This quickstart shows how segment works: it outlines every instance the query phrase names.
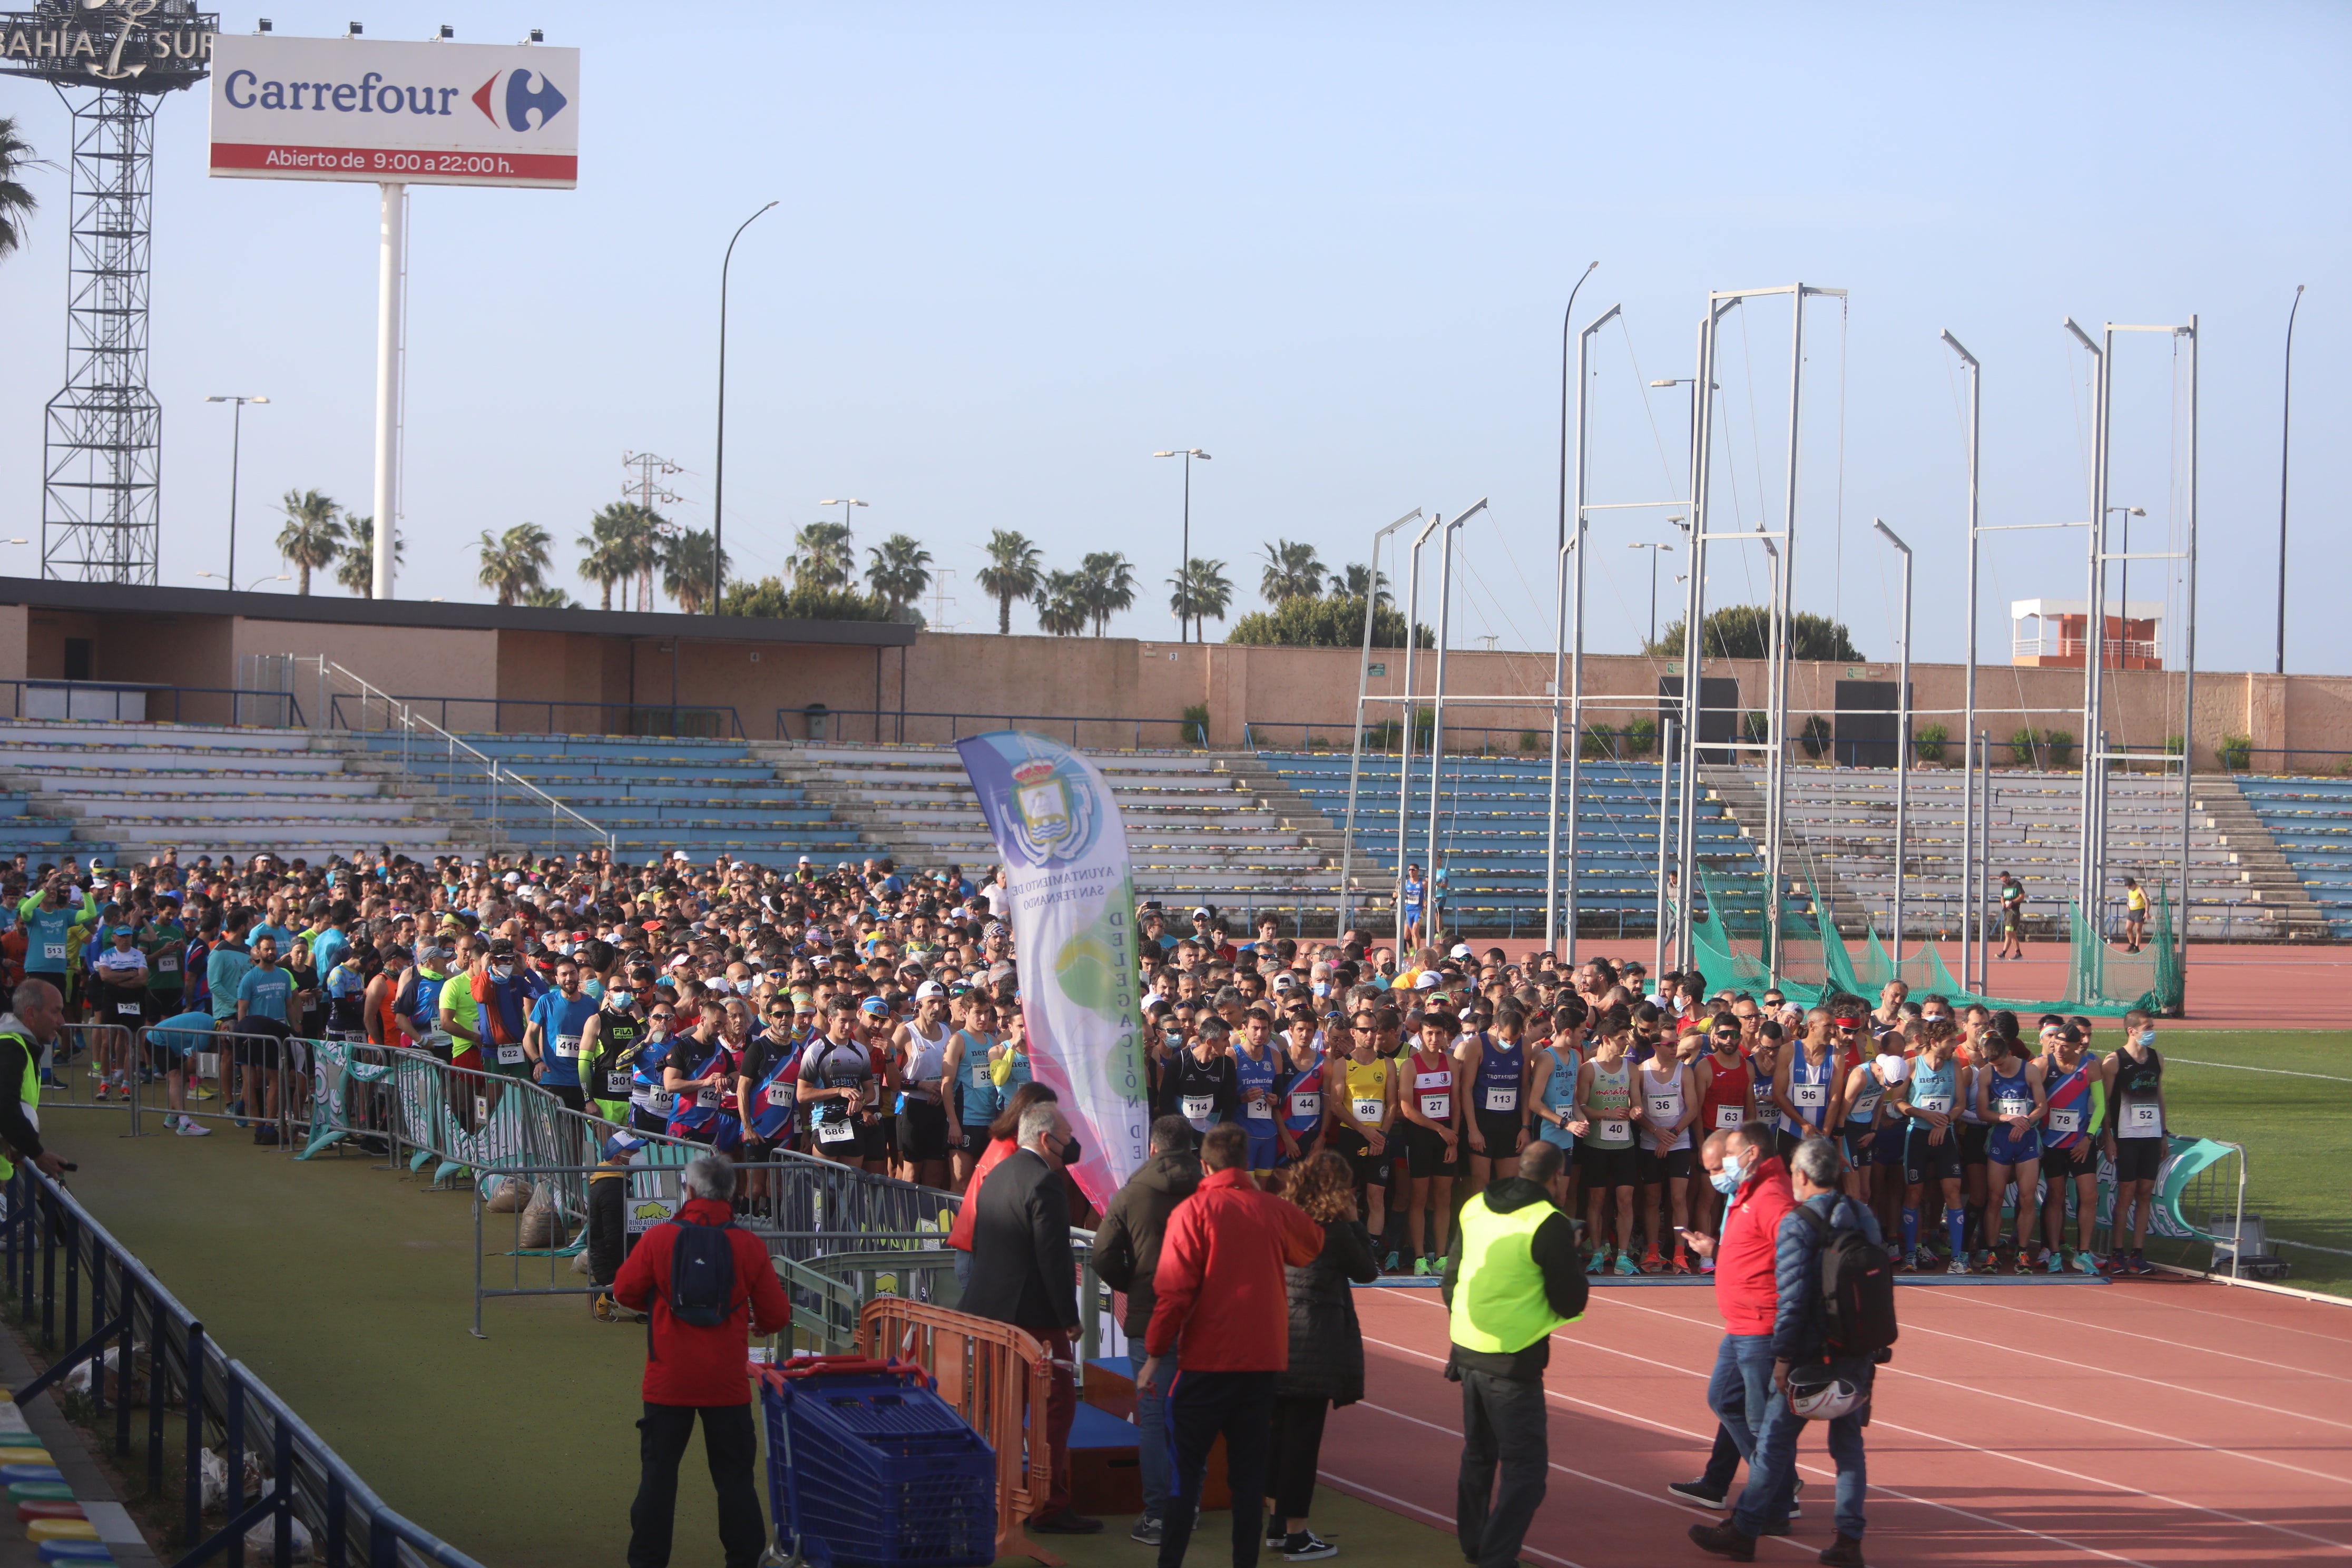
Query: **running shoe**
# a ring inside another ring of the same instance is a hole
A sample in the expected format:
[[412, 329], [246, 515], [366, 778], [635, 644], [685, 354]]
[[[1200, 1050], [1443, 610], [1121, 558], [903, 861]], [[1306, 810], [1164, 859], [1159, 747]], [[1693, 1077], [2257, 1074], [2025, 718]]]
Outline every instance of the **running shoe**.
[[2074, 1256], [2072, 1266], [2075, 1270], [2085, 1275], [2096, 1277], [2102, 1273], [2103, 1262], [2095, 1254], [2086, 1249], [2077, 1251]]
[[1621, 1252], [1616, 1259], [1615, 1273], [1622, 1277], [1640, 1277], [1643, 1271], [1640, 1266], [1635, 1264], [1629, 1254]]
[[1400, 1260], [1398, 1252], [1391, 1250], [1386, 1256], [1381, 1266], [1383, 1273], [1400, 1273]]
[[101, 1081], [93, 1090], [93, 1101], [102, 1102], [108, 1100], [110, 1095], [109, 1087]]
[[[1426, 1277], [1433, 1272], [1431, 1266], [1432, 1260], [1426, 1257], [1415, 1258], [1412, 1271], [1416, 1277]], [[1275, 1539], [1270, 1536], [1269, 1541]]]
[[1649, 1276], [1665, 1272], [1666, 1266], [1655, 1247], [1651, 1247], [1646, 1253], [1640, 1265], [1640, 1271]]
[[1588, 1275], [1601, 1275], [1607, 1272], [1606, 1253], [1601, 1249], [1595, 1249], [1589, 1258], [1585, 1270]]
[[1155, 1516], [1145, 1514], [1139, 1517], [1130, 1531], [1130, 1540], [1140, 1543], [1157, 1546], [1161, 1542], [1163, 1532], [1162, 1521]]
[[1321, 1560], [1336, 1556], [1339, 1551], [1336, 1545], [1317, 1536], [1312, 1531], [1297, 1531], [1290, 1533], [1279, 1545], [1284, 1561], [1295, 1563]]
[[1698, 1271], [1702, 1276], [1712, 1276], [1716, 1271], [1716, 1261], [1714, 1258], [1708, 1257], [1701, 1260]]
[[178, 1136], [211, 1136], [212, 1130], [189, 1118], [182, 1117], [174, 1130]]
[[2143, 1254], [2136, 1249], [2131, 1256], [2128, 1265], [2128, 1271], [2135, 1276], [2154, 1276], [2157, 1271], [2155, 1267], [2147, 1261]]
[[1719, 1511], [1724, 1506], [1727, 1494], [1708, 1489], [1703, 1480], [1670, 1482], [1665, 1489], [1671, 1498], [1688, 1506], [1710, 1512]]
[[2044, 1258], [2044, 1272], [2049, 1275], [2055, 1276], [2063, 1275], [2065, 1271], [2065, 1261], [2060, 1249], [2053, 1248], [2046, 1252]]
[[1946, 1271], [1948, 1275], [1958, 1276], [1966, 1276], [1972, 1272], [1965, 1254], [1955, 1256]]
[[191, 1086], [186, 1095], [187, 1099], [194, 1100], [210, 1100], [217, 1098], [215, 1091], [198, 1086]]

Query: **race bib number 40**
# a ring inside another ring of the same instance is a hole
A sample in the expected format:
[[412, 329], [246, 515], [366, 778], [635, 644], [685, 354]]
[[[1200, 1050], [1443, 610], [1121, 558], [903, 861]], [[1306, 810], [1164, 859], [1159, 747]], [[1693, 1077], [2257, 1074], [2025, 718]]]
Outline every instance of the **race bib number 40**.
[[1604, 1142], [1622, 1142], [1630, 1137], [1631, 1126], [1630, 1120], [1604, 1119], [1598, 1122], [1598, 1138]]

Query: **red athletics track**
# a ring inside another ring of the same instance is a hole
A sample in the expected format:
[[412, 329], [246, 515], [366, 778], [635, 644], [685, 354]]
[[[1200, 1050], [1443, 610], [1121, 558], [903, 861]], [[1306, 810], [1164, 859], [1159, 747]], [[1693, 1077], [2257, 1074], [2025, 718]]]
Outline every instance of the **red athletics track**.
[[[2344, 1026], [2341, 1001], [2352, 981], [2352, 949], [2318, 944], [2272, 945], [2195, 942], [2189, 943], [2183, 1026], [2216, 1029], [2309, 1029]], [[2046, 999], [2064, 994], [2070, 952], [2065, 942], [2027, 943], [2025, 959], [1993, 963], [1990, 984], [2001, 996]], [[1579, 955], [1652, 963], [1654, 947], [1646, 940], [1580, 937]], [[1479, 953], [1499, 944], [1516, 960], [1541, 952], [1540, 942], [1465, 939]], [[1939, 942], [1948, 964], [1958, 963], [1957, 943]], [[2100, 1020], [2101, 1029], [2120, 1028], [2119, 1024]]]
[[[1898, 1295], [1902, 1342], [1877, 1381], [1868, 1443], [1867, 1561], [1876, 1568], [1910, 1564], [2099, 1563], [2155, 1565], [2344, 1561], [2352, 1543], [2352, 1309], [2186, 1279], [2095, 1285], [1906, 1286]], [[1704, 1394], [1721, 1328], [1709, 1287], [1596, 1288], [1586, 1318], [1552, 1336], [1549, 1490], [1521, 1555], [1531, 1562], [1582, 1568], [1715, 1561], [1684, 1539], [1689, 1524], [1711, 1518], [1668, 1499], [1664, 1485], [1699, 1474], [1715, 1428]], [[1462, 1423], [1459, 1387], [1444, 1380], [1446, 1314], [1433, 1289], [1360, 1289], [1354, 1293], [1367, 1349], [1367, 1399], [1332, 1415], [1321, 1455], [1326, 1483], [1450, 1529]], [[1759, 1563], [1807, 1563], [1832, 1540], [1833, 1469], [1817, 1436], [1800, 1444], [1805, 1511], [1791, 1537], [1759, 1542]]]

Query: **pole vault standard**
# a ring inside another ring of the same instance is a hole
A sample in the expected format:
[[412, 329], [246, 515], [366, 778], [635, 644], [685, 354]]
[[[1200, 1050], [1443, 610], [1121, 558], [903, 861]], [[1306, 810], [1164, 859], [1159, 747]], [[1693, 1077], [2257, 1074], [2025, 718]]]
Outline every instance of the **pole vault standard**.
[[2108, 473], [2108, 414], [2113, 331], [2110, 326], [2096, 342], [2069, 316], [2063, 327], [2093, 357], [2095, 363], [2092, 489], [2089, 504], [2086, 610], [2084, 638], [2084, 677], [2080, 747], [2083, 767], [2079, 805], [2080, 826], [2076, 892], [2077, 916], [2096, 930], [2102, 884], [2104, 773], [2093, 756], [2103, 749], [2098, 740], [2104, 698], [2105, 515]]
[[1424, 938], [1434, 930], [1438, 884], [1438, 847], [1447, 651], [1450, 639], [1451, 579], [1456, 536], [1465, 521], [1487, 507], [1487, 498], [1482, 498], [1444, 523], [1441, 543], [1440, 598], [1433, 699], [1433, 739], [1429, 779], [1429, 816], [1425, 839], [1427, 850], [1424, 897]]
[[[1415, 510], [1374, 532], [1369, 560], [1365, 622], [1343, 837], [1341, 875], [1335, 940], [1343, 939], [1349, 927], [1352, 856], [1360, 769], [1364, 748], [1364, 711], [1368, 695], [1373, 629], [1380, 595], [1381, 547], [1387, 537], [1423, 515], [1420, 507]], [[1406, 628], [1406, 643], [1412, 641], [1410, 620]]]
[[[1966, 526], [1968, 538], [1966, 584], [1966, 669], [1964, 702], [1962, 792], [1963, 805], [1961, 870], [1961, 981], [1966, 986], [1974, 972], [1978, 994], [1986, 994], [1982, 958], [1988, 934], [1978, 928], [1984, 882], [1974, 863], [1979, 837], [1973, 774], [1979, 763], [1976, 726], [1979, 617], [1978, 572], [1980, 516], [1979, 465], [1980, 363], [1946, 329], [1940, 340], [1959, 356], [1966, 369], [1969, 387]], [[1979, 959], [1979, 969], [1971, 972], [1971, 957]]]
[[1912, 640], [1913, 558], [1910, 547], [1881, 520], [1874, 518], [1874, 528], [1901, 552], [1903, 560], [1903, 593], [1901, 627], [1901, 656], [1898, 677], [1898, 745], [1896, 763], [1895, 867], [1893, 899], [1894, 962], [1899, 971], [1904, 951], [1903, 891], [1906, 868], [1907, 830], [1907, 773], [1912, 743], [1910, 669]]
[[[1580, 758], [1582, 750], [1583, 631], [1586, 552], [1578, 548], [1585, 535], [1590, 471], [1589, 441], [1589, 348], [1593, 336], [1621, 313], [1622, 305], [1614, 304], [1579, 332], [1576, 341], [1574, 497], [1572, 527], [1564, 528], [1556, 562], [1561, 596], [1569, 600], [1562, 614], [1556, 614], [1554, 695], [1560, 694], [1560, 643], [1570, 641], [1567, 728], [1570, 738], [1567, 780], [1569, 858], [1565, 881], [1566, 945], [1569, 963], [1575, 963]], [[1545, 938], [1547, 952], [1559, 951], [1562, 887], [1559, 845], [1561, 722], [1559, 707], [1555, 706], [1547, 847]]]
[[[1796, 570], [1801, 461], [1804, 306], [1809, 297], [1845, 298], [1846, 290], [1797, 284], [1711, 293], [1703, 326], [1696, 401], [1705, 413], [1697, 421], [1693, 479], [1692, 564], [1684, 658], [1685, 747], [1691, 753], [1681, 799], [1682, 900], [1687, 906], [1696, 872], [1696, 746], [1703, 687], [1703, 618], [1706, 546], [1715, 540], [1777, 542], [1780, 555], [1769, 617], [1768, 735], [1762, 743], [1734, 740], [1727, 748], [1735, 754], [1762, 749], [1768, 772], [1765, 931], [1769, 980], [1777, 985], [1782, 973], [1777, 920], [1781, 898], [1790, 631]], [[1782, 529], [1711, 533], [1709, 524], [1713, 386], [1717, 333], [1725, 310], [1748, 300], [1783, 295], [1792, 299], [1792, 327], [1787, 468]], [[1678, 949], [1688, 957], [1691, 921], [1679, 921]]]
[[[1421, 552], [1432, 532], [1443, 525], [1443, 515], [1433, 515], [1415, 537], [1411, 549], [1405, 627], [1405, 647], [1398, 797], [1397, 880], [1401, 889], [1410, 853], [1410, 805], [1412, 795], [1412, 767], [1417, 717], [1415, 710], [1415, 661]], [[1403, 901], [1401, 896], [1395, 899], [1395, 942], [1401, 951], [1404, 935]], [[1430, 890], [1424, 885], [1424, 906]]]

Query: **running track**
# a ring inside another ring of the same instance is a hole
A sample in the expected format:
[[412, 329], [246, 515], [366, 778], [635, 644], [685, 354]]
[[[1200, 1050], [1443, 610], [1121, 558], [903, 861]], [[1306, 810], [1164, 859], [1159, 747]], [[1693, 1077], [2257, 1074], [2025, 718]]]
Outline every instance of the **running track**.
[[[2101, 1563], [2147, 1565], [2340, 1562], [2352, 1557], [2352, 1309], [2194, 1280], [2165, 1279], [2109, 1284], [1906, 1287], [1896, 1361], [1879, 1373], [1870, 1428], [1867, 1560], [1876, 1568], [1905, 1564]], [[1551, 1480], [1522, 1558], [1575, 1568], [1715, 1561], [1683, 1539], [1689, 1524], [1710, 1518], [1668, 1499], [1664, 1485], [1699, 1473], [1715, 1427], [1703, 1396], [1721, 1327], [1708, 1288], [1596, 1289], [1586, 1318], [1556, 1332], [1549, 1378]], [[1446, 1315], [1435, 1289], [1366, 1289], [1354, 1292], [1367, 1352], [1367, 1399], [1332, 1415], [1321, 1458], [1326, 1483], [1450, 1530], [1461, 1427], [1459, 1386], [1443, 1380]], [[1799, 1447], [1806, 1510], [1790, 1538], [1759, 1542], [1759, 1563], [1808, 1563], [1832, 1539], [1832, 1474], [1822, 1440], [1809, 1436]]]

